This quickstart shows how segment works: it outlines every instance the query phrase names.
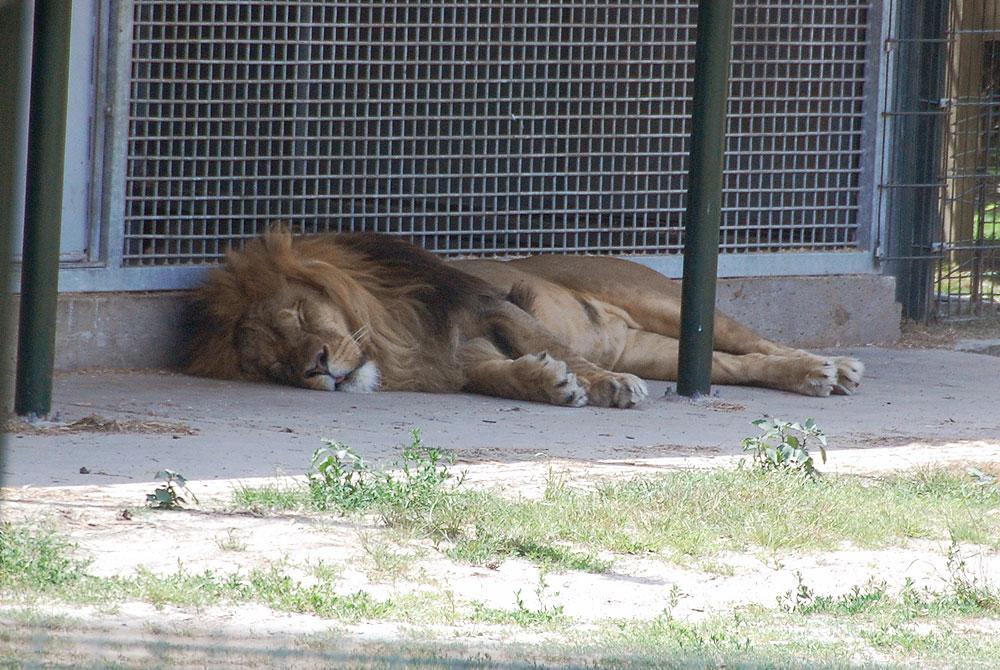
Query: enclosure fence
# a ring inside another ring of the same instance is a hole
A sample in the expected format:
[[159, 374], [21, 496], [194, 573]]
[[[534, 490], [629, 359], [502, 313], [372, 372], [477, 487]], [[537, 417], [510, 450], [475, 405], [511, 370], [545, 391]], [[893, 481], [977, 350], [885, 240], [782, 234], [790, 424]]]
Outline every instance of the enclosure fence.
[[996, 0], [932, 0], [922, 3], [894, 0], [890, 5], [884, 44], [888, 57], [888, 86], [883, 116], [887, 157], [880, 190], [884, 220], [883, 245], [885, 257], [902, 285], [903, 308], [914, 318], [962, 318], [1000, 314], [1000, 83], [1000, 3]]
[[[122, 193], [111, 203], [120, 226], [124, 266], [179, 265], [217, 261], [225, 251], [283, 219], [303, 231], [362, 230], [399, 234], [443, 255], [505, 255], [545, 251], [629, 254], [670, 254], [682, 250], [686, 162], [697, 3], [693, 0], [566, 1], [484, 0], [465, 2], [270, 0], [132, 0], [118, 36], [128, 42], [128, 103], [122, 119], [128, 134]], [[864, 247], [872, 219], [864, 197], [864, 148], [875, 143], [865, 120], [870, 111], [871, 7], [867, 0], [740, 0], [736, 6], [727, 131], [722, 251], [855, 251]]]

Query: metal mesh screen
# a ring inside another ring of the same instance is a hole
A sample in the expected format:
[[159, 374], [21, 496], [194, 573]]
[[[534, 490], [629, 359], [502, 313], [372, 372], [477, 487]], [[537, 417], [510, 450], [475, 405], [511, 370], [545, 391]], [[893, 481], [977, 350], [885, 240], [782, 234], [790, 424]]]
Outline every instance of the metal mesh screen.
[[968, 0], [949, 7], [944, 87], [946, 92], [943, 180], [940, 243], [931, 247], [939, 254], [933, 274], [933, 295], [937, 304], [936, 317], [1000, 315], [1000, 5], [992, 0]]
[[882, 116], [888, 148], [880, 188], [885, 231], [881, 246], [886, 249], [885, 257], [897, 279], [906, 316], [916, 319], [1000, 316], [1000, 3], [995, 0], [930, 0], [920, 6], [909, 0], [889, 2], [889, 11], [894, 16], [886, 42], [889, 90]]
[[[427, 248], [449, 255], [540, 252], [670, 253], [681, 249], [696, 3], [692, 1], [593, 1], [480, 0], [474, 3], [391, 1], [384, 2], [134, 0], [123, 256], [127, 265], [213, 262], [229, 247], [284, 219], [306, 230], [375, 230], [407, 235]], [[727, 251], [852, 248], [856, 245], [868, 11], [865, 0], [743, 0], [736, 6], [722, 246]]]

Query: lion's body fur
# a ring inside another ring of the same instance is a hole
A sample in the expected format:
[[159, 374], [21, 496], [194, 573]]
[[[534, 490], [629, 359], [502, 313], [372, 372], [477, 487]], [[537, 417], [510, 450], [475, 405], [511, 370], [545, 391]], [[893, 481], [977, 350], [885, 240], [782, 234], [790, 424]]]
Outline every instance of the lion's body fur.
[[[626, 261], [607, 257], [542, 256], [506, 262], [479, 260], [444, 261], [412, 245], [380, 235], [328, 235], [293, 239], [286, 233], [273, 233], [228, 257], [226, 265], [214, 271], [191, 303], [189, 373], [232, 379], [273, 380], [321, 389], [350, 383], [351, 372], [367, 360], [377, 365], [383, 390], [468, 391], [557, 403], [631, 406], [645, 394], [645, 386], [635, 375], [659, 379], [675, 379], [679, 322], [679, 292], [677, 284], [646, 268]], [[773, 343], [718, 313], [713, 381], [717, 383], [750, 383], [821, 395], [854, 390], [862, 368], [854, 359], [826, 360]]]

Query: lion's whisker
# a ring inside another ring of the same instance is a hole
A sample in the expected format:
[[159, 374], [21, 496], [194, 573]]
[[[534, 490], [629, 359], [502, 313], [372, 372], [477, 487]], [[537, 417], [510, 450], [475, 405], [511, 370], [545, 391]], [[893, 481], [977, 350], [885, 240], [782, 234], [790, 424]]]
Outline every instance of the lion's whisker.
[[354, 332], [351, 336], [355, 343], [360, 344], [362, 343], [362, 340], [368, 336], [370, 329], [370, 325], [367, 323], [365, 323]]
[[330, 357], [333, 360], [338, 360], [347, 348], [349, 340], [345, 338], [341, 340], [341, 341], [334, 352]]

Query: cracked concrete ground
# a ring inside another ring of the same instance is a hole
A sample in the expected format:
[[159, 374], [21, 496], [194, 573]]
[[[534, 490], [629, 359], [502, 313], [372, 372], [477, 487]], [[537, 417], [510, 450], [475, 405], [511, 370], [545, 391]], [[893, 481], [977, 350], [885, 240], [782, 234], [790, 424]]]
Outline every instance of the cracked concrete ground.
[[91, 371], [58, 374], [55, 385], [53, 411], [57, 422], [25, 429], [9, 437], [3, 475], [6, 487], [98, 485], [151, 481], [155, 471], [169, 467], [193, 480], [243, 479], [306, 472], [312, 453], [326, 438], [348, 444], [369, 460], [391, 461], [412, 428], [420, 427], [426, 444], [455, 452], [461, 463], [490, 463], [507, 468], [555, 460], [598, 467], [721, 464], [740, 453], [740, 439], [756, 432], [749, 422], [766, 415], [794, 421], [811, 417], [829, 434], [829, 471], [894, 469], [908, 464], [1000, 460], [1000, 357], [941, 349], [890, 349], [869, 347], [838, 352], [857, 356], [867, 364], [866, 378], [857, 395], [814, 398], [757, 388], [715, 387], [713, 397], [694, 402], [671, 394], [672, 384], [652, 382], [650, 398], [636, 409], [566, 408], [480, 396], [403, 393], [350, 394], [317, 392], [278, 386], [205, 380], [162, 371]]
[[[852, 548], [808, 554], [785, 552], [778, 557], [726, 551], [714, 557], [714, 572], [703, 565], [676, 565], [656, 555], [618, 556], [610, 574], [569, 571], [548, 575], [543, 594], [541, 568], [522, 558], [510, 558], [491, 568], [452, 561], [424, 540], [396, 546], [374, 522], [292, 513], [263, 515], [233, 512], [230, 495], [234, 484], [307, 472], [313, 451], [327, 438], [348, 444], [370, 461], [393, 462], [412, 428], [421, 428], [425, 444], [453, 451], [470, 485], [487, 485], [511, 495], [538, 496], [553, 471], [580, 487], [605, 477], [658, 472], [665, 468], [732, 465], [741, 456], [740, 439], [757, 432], [750, 422], [765, 415], [791, 420], [814, 418], [829, 436], [828, 472], [870, 472], [926, 465], [1000, 463], [1000, 357], [965, 350], [866, 348], [843, 351], [865, 361], [868, 375], [857, 395], [814, 398], [756, 388], [717, 387], [712, 397], [693, 401], [672, 394], [672, 384], [652, 382], [650, 398], [636, 409], [565, 408], [479, 396], [394, 393], [355, 395], [199, 379], [163, 371], [92, 371], [58, 374], [50, 422], [15, 422], [4, 456], [0, 519], [58, 528], [101, 575], [130, 575], [140, 567], [166, 576], [180, 569], [179, 552], [187, 572], [227, 574], [270, 565], [301, 566], [320, 559], [338, 567], [337, 593], [369, 592], [379, 599], [447, 592], [460, 603], [479, 601], [507, 612], [523, 596], [532, 611], [554, 602], [582, 630], [601, 625], [602, 617], [649, 618], [668, 608], [679, 621], [694, 622], [753, 604], [771, 606], [804, 578], [817, 593], [836, 596], [877, 576], [898, 592], [906, 579], [938, 588], [946, 568], [947, 541], [935, 539], [870, 550]], [[507, 648], [543, 664], [565, 641], [530, 628], [464, 623], [445, 626], [374, 620], [348, 623], [305, 614], [274, 611], [258, 603], [216, 605], [198, 609], [126, 601], [111, 613], [99, 607], [54, 603], [37, 604], [26, 621], [14, 609], [0, 608], [17, 656], [140, 667], [156, 661], [169, 667], [201, 667], [214, 650], [234, 659], [232, 666], [268, 664], [304, 648], [323, 654], [359, 649], [367, 656], [385, 648], [397, 653], [418, 638], [446, 657], [499, 659]], [[155, 473], [164, 468], [184, 473], [202, 505], [186, 514], [159, 514], [140, 508]], [[366, 542], [415, 555], [408, 579], [383, 583], [370, 575]], [[975, 567], [994, 581], [998, 556], [990, 551]], [[321, 667], [344, 658], [325, 657], [296, 663]], [[236, 537], [240, 551], [226, 551], [224, 541]], [[412, 578], [412, 572], [436, 576], [429, 584]]]

